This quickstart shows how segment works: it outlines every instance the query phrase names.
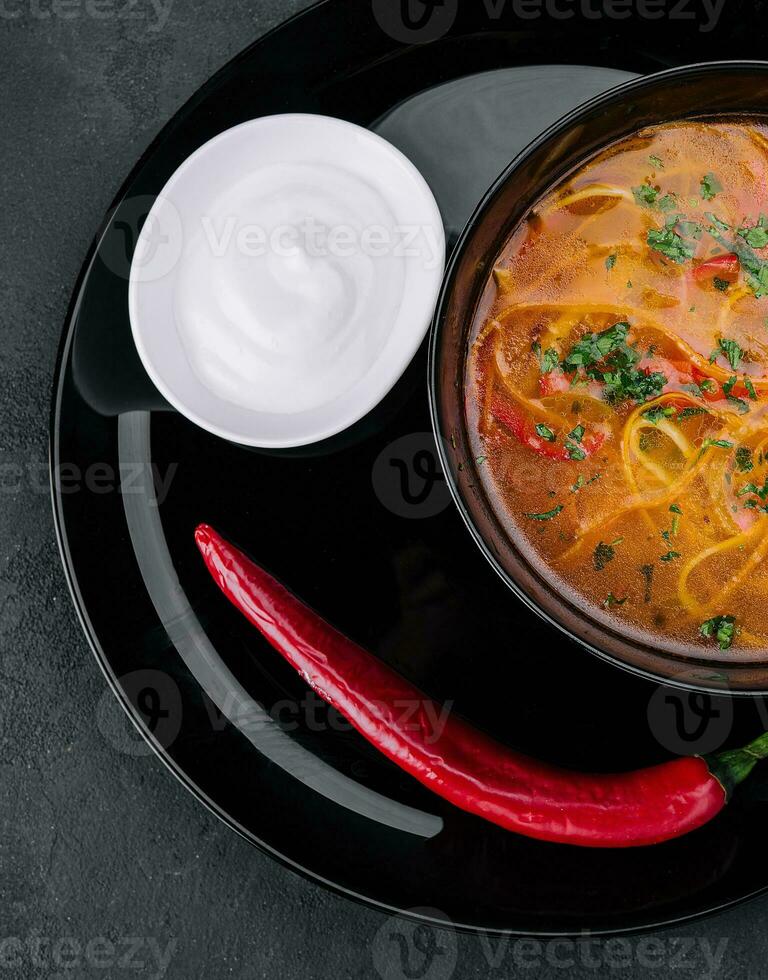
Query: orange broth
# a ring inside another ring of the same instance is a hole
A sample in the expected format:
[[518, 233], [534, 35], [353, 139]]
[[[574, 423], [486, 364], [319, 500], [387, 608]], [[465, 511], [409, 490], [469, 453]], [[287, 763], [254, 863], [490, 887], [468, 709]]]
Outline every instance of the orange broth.
[[673, 123], [646, 129], [602, 151], [544, 196], [512, 235], [495, 264], [473, 323], [466, 379], [466, 412], [480, 476], [511, 536], [537, 566], [575, 601], [619, 629], [693, 652], [762, 649], [768, 646], [768, 533], [768, 216], [768, 125], [754, 118]]

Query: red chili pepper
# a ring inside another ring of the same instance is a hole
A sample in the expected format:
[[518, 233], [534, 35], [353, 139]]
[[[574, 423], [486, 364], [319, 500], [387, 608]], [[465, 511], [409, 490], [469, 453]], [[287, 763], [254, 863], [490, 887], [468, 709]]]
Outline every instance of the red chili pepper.
[[[518, 441], [540, 455], [552, 459], [567, 461], [573, 458], [572, 452], [565, 447], [566, 439], [560, 443], [546, 439], [536, 432], [535, 422], [518, 410], [510, 400], [496, 393], [492, 399], [491, 410], [494, 418], [505, 426], [515, 437]], [[600, 449], [606, 438], [602, 431], [590, 431], [585, 434], [578, 446], [586, 456], [591, 456]]]
[[695, 266], [692, 271], [693, 278], [698, 281], [705, 281], [716, 277], [728, 282], [735, 282], [739, 277], [740, 264], [738, 256], [732, 253], [718, 255]]
[[507, 829], [542, 840], [594, 847], [625, 847], [652, 844], [680, 836], [705, 824], [723, 808], [733, 787], [747, 776], [758, 759], [768, 755], [768, 735], [762, 736], [745, 749], [726, 751], [713, 758], [687, 757], [640, 770], [617, 774], [583, 774], [540, 762], [500, 744], [452, 714], [438, 732], [433, 719], [444, 717], [439, 706], [395, 671], [336, 630], [210, 527], [202, 524], [196, 529], [196, 541], [209, 571], [221, 590], [323, 699], [340, 711], [360, 733], [394, 763], [452, 804]]

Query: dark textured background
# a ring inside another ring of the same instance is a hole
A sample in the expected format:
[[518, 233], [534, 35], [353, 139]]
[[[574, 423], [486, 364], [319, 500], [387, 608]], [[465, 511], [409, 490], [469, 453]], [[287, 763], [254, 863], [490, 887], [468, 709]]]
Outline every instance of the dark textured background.
[[[148, 0], [135, 0], [133, 20], [115, 14], [128, 0], [97, 16], [85, 0], [51, 7], [51, 0], [7, 0], [0, 16], [1, 220], [0, 250], [2, 344], [0, 348], [0, 620], [2, 707], [0, 714], [1, 813], [0, 834], [0, 977], [160, 977], [154, 944], [173, 953], [165, 975], [172, 978], [333, 977], [405, 977], [386, 916], [335, 897], [278, 866], [243, 842], [194, 801], [153, 755], [120, 751], [121, 734], [111, 710], [112, 698], [76, 622], [56, 551], [45, 472], [49, 395], [58, 339], [73, 284], [92, 236], [123, 177], [160, 127], [209, 75], [261, 33], [308, 4], [299, 0], [175, 0], [162, 28]], [[638, 938], [577, 951], [577, 967], [567, 966], [574, 949], [561, 944], [545, 951], [459, 937], [456, 977], [593, 975], [759, 977], [766, 973], [765, 899], [699, 923], [661, 933], [655, 946]], [[426, 973], [415, 970], [409, 976], [448, 980], [451, 940]], [[719, 967], [709, 971], [703, 940], [728, 942]], [[23, 467], [22, 489], [16, 487], [18, 467]]]

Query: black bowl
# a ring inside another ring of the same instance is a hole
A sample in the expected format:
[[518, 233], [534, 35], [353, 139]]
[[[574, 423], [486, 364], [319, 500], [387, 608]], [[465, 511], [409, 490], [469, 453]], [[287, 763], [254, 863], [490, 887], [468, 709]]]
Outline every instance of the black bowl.
[[768, 690], [768, 657], [765, 652], [703, 652], [692, 658], [686, 648], [648, 636], [631, 636], [617, 632], [559, 593], [544, 567], [534, 567], [507, 534], [475, 468], [464, 412], [465, 364], [473, 316], [491, 270], [514, 229], [546, 191], [600, 149], [646, 126], [693, 117], [768, 113], [768, 62], [730, 62], [700, 64], [672, 69], [625, 83], [573, 110], [530, 144], [507, 168], [486, 195], [463, 232], [447, 270], [432, 329], [430, 353], [430, 403], [434, 430], [447, 480], [464, 521], [489, 562], [515, 594], [542, 617], [599, 656], [629, 670], [690, 689], [731, 691], [740, 694], [759, 694]]

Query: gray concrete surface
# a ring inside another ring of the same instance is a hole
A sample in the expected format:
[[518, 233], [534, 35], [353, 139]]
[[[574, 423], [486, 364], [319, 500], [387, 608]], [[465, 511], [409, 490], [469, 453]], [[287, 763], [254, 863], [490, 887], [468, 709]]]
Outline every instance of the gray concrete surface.
[[44, 470], [50, 385], [59, 333], [74, 280], [95, 229], [129, 167], [163, 123], [208, 76], [256, 36], [307, 4], [299, 0], [177, 0], [159, 13], [147, 0], [135, 0], [133, 21], [116, 15], [126, 0], [108, 9], [72, 0], [5, 0], [0, 17], [0, 228], [0, 326], [0, 461], [30, 468], [22, 490], [0, 495], [0, 977], [237, 978], [423, 977], [434, 979], [516, 976], [765, 977], [767, 900], [655, 937], [582, 947], [505, 944], [470, 937], [432, 936], [438, 955], [423, 965], [417, 952], [409, 965], [386, 917], [336, 897], [279, 867], [244, 843], [200, 807], [153, 756], [131, 757], [117, 751], [95, 721], [106, 686], [75, 620], [56, 551]]

